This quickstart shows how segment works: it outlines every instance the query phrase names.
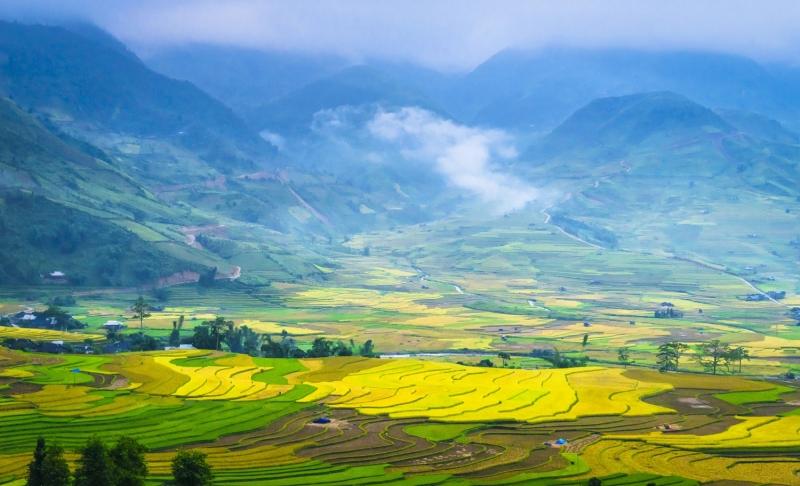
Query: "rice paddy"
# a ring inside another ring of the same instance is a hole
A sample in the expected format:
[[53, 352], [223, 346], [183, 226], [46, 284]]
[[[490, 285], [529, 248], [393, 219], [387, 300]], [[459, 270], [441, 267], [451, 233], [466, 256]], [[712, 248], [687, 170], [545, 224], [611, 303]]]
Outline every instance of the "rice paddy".
[[[182, 319], [182, 338], [189, 338], [196, 326], [217, 316], [278, 339], [285, 334], [305, 350], [316, 337], [360, 343], [370, 339], [385, 358], [272, 359], [218, 352], [176, 350], [108, 355], [50, 355], [0, 351], [0, 482], [20, 482], [36, 438], [41, 434], [67, 448], [68, 459], [89, 436], [134, 436], [147, 446], [153, 485], [167, 478], [171, 454], [183, 447], [199, 448], [208, 454], [220, 484], [584, 484], [592, 477], [602, 477], [604, 484], [693, 484], [718, 480], [797, 485], [800, 462], [795, 453], [800, 444], [800, 394], [794, 381], [777, 379], [788, 371], [799, 371], [800, 331], [782, 303], [741, 299], [753, 290], [739, 278], [713, 268], [661, 255], [595, 249], [535, 223], [515, 215], [500, 226], [448, 222], [355, 236], [339, 251], [327, 249], [318, 280], [274, 281], [269, 283], [221, 282], [211, 288], [175, 285], [143, 322], [144, 333], [163, 337]], [[67, 310], [88, 327], [72, 332], [0, 326], [0, 337], [74, 343], [103, 339], [102, 324], [113, 319], [138, 329], [129, 309], [136, 289], [81, 291]], [[712, 339], [747, 348], [751, 358], [719, 370], [723, 376], [701, 375], [695, 346]], [[31, 289], [0, 292], [3, 313], [45, 308], [49, 299], [67, 289]], [[674, 339], [689, 344], [678, 373], [655, 372], [657, 345]], [[550, 350], [588, 359], [587, 366], [557, 369], [533, 350]], [[656, 318], [653, 312], [665, 301], [680, 309], [683, 316]], [[630, 363], [619, 363], [616, 350], [624, 347], [630, 351]], [[494, 367], [464, 366], [482, 360], [492, 362]], [[794, 302], [796, 291], [789, 289], [786, 302]]]
[[[577, 484], [592, 476], [604, 478], [604, 484], [639, 484], [639, 480], [661, 484], [692, 484], [718, 477], [796, 485], [800, 461], [789, 453], [800, 445], [795, 388], [740, 378], [671, 374], [603, 367], [537, 370], [469, 367], [451, 363], [405, 359], [334, 358], [316, 359], [269, 359], [206, 351], [167, 351], [84, 357], [43, 355], [0, 350], [0, 482], [14, 482], [22, 478], [36, 438], [41, 434], [67, 448], [69, 461], [76, 459], [75, 450], [92, 434], [110, 440], [121, 435], [135, 435], [146, 447], [153, 483], [169, 475], [169, 461], [175, 450], [190, 445], [207, 453], [220, 484], [392, 484]], [[63, 371], [78, 368], [81, 379]]]

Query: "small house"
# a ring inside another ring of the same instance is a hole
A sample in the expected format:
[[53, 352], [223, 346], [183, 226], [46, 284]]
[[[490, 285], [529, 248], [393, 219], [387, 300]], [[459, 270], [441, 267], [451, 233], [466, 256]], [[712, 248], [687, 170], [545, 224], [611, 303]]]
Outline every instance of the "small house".
[[68, 282], [67, 277], [65, 273], [58, 270], [56, 270], [49, 273], [42, 278], [46, 283], [59, 284], [64, 284]]
[[110, 320], [105, 323], [101, 326], [108, 332], [118, 332], [127, 327], [126, 325], [119, 321], [114, 320]]

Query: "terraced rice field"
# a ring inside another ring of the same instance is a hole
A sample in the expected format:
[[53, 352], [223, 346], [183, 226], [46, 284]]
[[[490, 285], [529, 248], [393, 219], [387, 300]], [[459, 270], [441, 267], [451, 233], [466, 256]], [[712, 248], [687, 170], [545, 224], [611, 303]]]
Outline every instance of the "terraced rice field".
[[[557, 370], [490, 369], [408, 359], [385, 360], [360, 358], [272, 359], [197, 351], [177, 351], [95, 356], [51, 356], [0, 351], [0, 482], [20, 482], [37, 436], [61, 443], [74, 461], [74, 451], [92, 434], [111, 440], [121, 435], [133, 435], [147, 446], [153, 485], [169, 475], [169, 461], [176, 449], [189, 446], [206, 451], [220, 484], [548, 484], [578, 484], [593, 476], [604, 477], [604, 484], [693, 484], [715, 478], [759, 481], [764, 478], [775, 484], [797, 484], [800, 461], [790, 453], [800, 445], [794, 388], [737, 378], [714, 378], [598, 367]], [[562, 448], [551, 445], [558, 437], [568, 441]], [[760, 399], [778, 400], [766, 409]], [[330, 418], [328, 423], [313, 423], [321, 415]], [[780, 433], [781, 443], [769, 439]]]
[[87, 340], [100, 340], [105, 339], [104, 335], [88, 333], [66, 332], [44, 329], [25, 328], [0, 326], [0, 340], [7, 339], [29, 339], [33, 341], [61, 341], [73, 343], [78, 343]]

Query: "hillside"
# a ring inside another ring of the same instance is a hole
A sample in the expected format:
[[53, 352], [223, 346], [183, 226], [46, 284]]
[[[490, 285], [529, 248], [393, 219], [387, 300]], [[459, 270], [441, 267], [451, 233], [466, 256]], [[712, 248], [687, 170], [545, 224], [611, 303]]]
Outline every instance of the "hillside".
[[[154, 239], [169, 240], [164, 235], [143, 239], [134, 229], [144, 232], [147, 221], [169, 224], [190, 221], [185, 213], [169, 207], [154, 198], [150, 193], [111, 163], [91, 155], [68, 143], [46, 129], [35, 119], [4, 98], [0, 100], [0, 221], [3, 237], [0, 241], [0, 259], [3, 263], [0, 280], [3, 284], [28, 284], [40, 282], [42, 276], [56, 270], [63, 271], [74, 284], [117, 285], [151, 282], [159, 277], [185, 270], [198, 270], [204, 267], [196, 262], [182, 261], [157, 248]], [[95, 155], [104, 155], [95, 149]]]
[[145, 58], [146, 64], [154, 70], [172, 78], [189, 81], [243, 115], [249, 112], [254, 107], [268, 103], [301, 87], [346, 67], [347, 62], [339, 57], [275, 51], [269, 51], [203, 44], [192, 44], [162, 49]]
[[672, 91], [686, 96], [706, 106], [751, 111], [794, 123], [800, 110], [800, 93], [794, 80], [797, 76], [795, 68], [761, 65], [747, 58], [719, 53], [696, 51], [652, 51], [628, 49], [587, 49], [555, 47], [534, 51], [511, 49], [499, 52], [466, 75], [448, 92], [443, 102], [450, 111], [466, 120], [481, 124], [540, 131], [552, 128], [582, 106], [597, 98], [653, 91]]
[[377, 68], [365, 65], [351, 67], [303, 86], [273, 101], [255, 108], [248, 117], [250, 124], [260, 130], [265, 129], [279, 133], [292, 135], [308, 132], [312, 124], [314, 114], [323, 110], [328, 110], [343, 106], [380, 105], [390, 108], [409, 106], [416, 106], [438, 112], [443, 111], [438, 105], [421, 91], [388, 74]]
[[667, 254], [696, 261], [710, 262], [731, 273], [779, 289], [796, 288], [796, 216], [800, 199], [800, 149], [791, 133], [776, 122], [751, 113], [721, 111], [726, 119], [708, 108], [677, 94], [660, 92], [598, 99], [582, 107], [524, 154], [525, 163], [516, 166], [532, 179], [545, 181], [563, 195], [549, 210], [553, 223], [568, 232], [600, 246]]
[[544, 150], [549, 152], [590, 150], [600, 152], [599, 157], [619, 157], [647, 145], [663, 148], [698, 137], [732, 133], [733, 128], [715, 113], [683, 96], [668, 92], [656, 92], [598, 99], [579, 109], [549, 134], [544, 143]]
[[130, 52], [123, 51], [117, 42], [92, 31], [92, 35], [59, 27], [0, 22], [0, 93], [12, 98], [21, 106], [47, 114], [56, 123], [76, 133], [117, 133], [143, 138], [156, 138], [190, 151], [214, 167], [227, 169], [238, 166], [252, 167], [257, 161], [269, 160], [275, 149], [254, 133], [228, 108], [189, 83], [173, 80], [150, 70]]

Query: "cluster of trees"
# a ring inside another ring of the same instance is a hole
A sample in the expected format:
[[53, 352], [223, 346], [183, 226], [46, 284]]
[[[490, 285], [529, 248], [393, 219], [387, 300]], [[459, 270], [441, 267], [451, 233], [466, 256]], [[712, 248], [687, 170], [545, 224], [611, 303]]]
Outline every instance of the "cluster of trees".
[[588, 359], [586, 356], [574, 357], [565, 356], [556, 349], [554, 349], [551, 355], [546, 354], [539, 357], [547, 361], [555, 368], [564, 368], [581, 367], [586, 366]]
[[[39, 438], [31, 461], [28, 468], [27, 486], [144, 486], [148, 470], [144, 454], [147, 449], [131, 437], [121, 437], [111, 449], [100, 439], [92, 437], [81, 450], [74, 475], [70, 470], [67, 462], [64, 457], [64, 449], [57, 445], [47, 445], [45, 438]], [[201, 486], [210, 485], [213, 478], [212, 468], [207, 464], [205, 454], [198, 451], [179, 451], [172, 460], [173, 481], [169, 483], [178, 486]]]
[[206, 321], [194, 328], [194, 335], [192, 341], [193, 346], [200, 349], [208, 349], [221, 350], [225, 347], [232, 352], [248, 354], [254, 356], [286, 358], [345, 356], [360, 355], [366, 357], [377, 357], [372, 340], [365, 341], [362, 345], [357, 345], [352, 339], [348, 343], [341, 341], [333, 341], [323, 337], [315, 338], [309, 350], [304, 350], [299, 347], [294, 339], [284, 330], [281, 334], [281, 340], [274, 340], [271, 335], [262, 335], [245, 326], [234, 326], [233, 321], [226, 320], [221, 315], [211, 321]]
[[[694, 359], [708, 372], [715, 374], [722, 370], [729, 372], [742, 372], [742, 361], [750, 359], [749, 351], [741, 346], [734, 347], [718, 340], [713, 340], [696, 346], [695, 350]], [[681, 357], [690, 347], [684, 343], [672, 341], [659, 345], [656, 358], [659, 371], [665, 372], [678, 370]]]

